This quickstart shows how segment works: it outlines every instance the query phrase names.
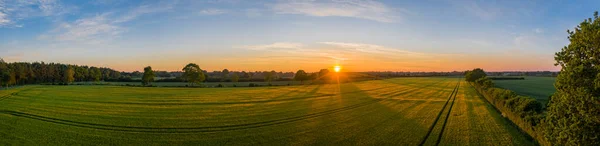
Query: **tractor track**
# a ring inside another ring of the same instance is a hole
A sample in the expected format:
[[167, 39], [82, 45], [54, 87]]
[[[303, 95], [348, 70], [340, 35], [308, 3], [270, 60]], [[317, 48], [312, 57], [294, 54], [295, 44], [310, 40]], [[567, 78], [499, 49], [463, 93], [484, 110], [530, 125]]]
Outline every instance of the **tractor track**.
[[[460, 79], [462, 78], [459, 78], [459, 80], [457, 84], [455, 86], [452, 92], [449, 96], [444, 105], [436, 117], [432, 124], [429, 128], [427, 133], [423, 139], [422, 137], [420, 144], [419, 142], [419, 146], [423, 146], [433, 131], [434, 128], [438, 122], [438, 121], [446, 108], [451, 99], [452, 99], [452, 102], [448, 112], [448, 116], [451, 111], [451, 109], [454, 103], [454, 100], [458, 92], [460, 84]], [[445, 124], [448, 119], [448, 117], [446, 117], [442, 129], [444, 129], [446, 124]], [[439, 138], [438, 139], [436, 142], [436, 145], [439, 144]], [[442, 131], [438, 137], [440, 137], [441, 137], [443, 130]]]
[[[334, 109], [298, 116], [266, 121], [260, 122], [240, 124], [217, 126], [193, 127], [164, 128], [158, 127], [147, 127], [125, 126], [91, 123], [68, 120], [43, 116], [27, 113], [16, 111], [0, 110], [0, 114], [6, 114], [18, 117], [37, 120], [57, 124], [77, 127], [86, 128], [105, 130], [109, 131], [128, 132], [161, 133], [192, 133], [215, 132], [219, 132], [228, 131], [249, 129], [289, 123], [328, 115], [351, 110], [389, 99], [394, 96], [376, 99], [352, 105]], [[442, 80], [437, 82], [409, 90], [405, 90], [403, 93], [408, 93], [432, 86], [445, 80]]]
[[[458, 93], [458, 90], [457, 90], [452, 100], [452, 104], [450, 105], [449, 110], [447, 114], [443, 124], [442, 127], [442, 128], [439, 135], [438, 134], [438, 138], [436, 142], [436, 146], [441, 142], [442, 136], [446, 127], [447, 122], [450, 116], [450, 114], [452, 110], [453, 106], [455, 102], [456, 97]], [[457, 86], [458, 89], [460, 89], [460, 80]]]

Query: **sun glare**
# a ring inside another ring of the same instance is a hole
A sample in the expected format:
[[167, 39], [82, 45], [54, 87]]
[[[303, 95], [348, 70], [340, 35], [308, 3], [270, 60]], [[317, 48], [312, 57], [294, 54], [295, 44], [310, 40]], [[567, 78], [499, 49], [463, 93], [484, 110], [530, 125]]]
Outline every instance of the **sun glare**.
[[341, 68], [341, 66], [337, 65], [339, 66], [334, 66], [334, 71], [336, 72], [340, 72]]

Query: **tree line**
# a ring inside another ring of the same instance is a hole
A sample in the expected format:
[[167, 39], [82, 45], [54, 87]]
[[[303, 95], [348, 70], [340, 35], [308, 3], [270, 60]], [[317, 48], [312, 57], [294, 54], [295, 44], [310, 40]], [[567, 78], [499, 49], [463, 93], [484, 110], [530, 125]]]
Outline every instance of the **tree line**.
[[555, 66], [560, 66], [561, 70], [558, 74], [554, 85], [557, 90], [550, 98], [545, 111], [541, 108], [541, 104], [530, 97], [520, 96], [509, 90], [495, 88], [493, 82], [487, 78], [485, 72], [479, 68], [466, 73], [466, 80], [474, 83], [477, 88], [482, 91], [486, 98], [495, 105], [498, 109], [505, 109], [502, 113], [508, 113], [510, 119], [539, 141], [544, 145], [600, 145], [600, 27], [600, 17], [596, 11], [593, 17], [586, 19], [577, 26], [574, 31], [567, 30], [568, 36], [570, 43], [555, 54]]
[[86, 81], [97, 81], [121, 78], [121, 73], [109, 68], [89, 66], [82, 66], [66, 64], [37, 62], [30, 63], [24, 62], [18, 62], [8, 63], [0, 58], [0, 87], [4, 86], [29, 84], [48, 83], [68, 83]]
[[[206, 81], [209, 77], [207, 72], [201, 69], [196, 63], [190, 63], [181, 69], [182, 73], [181, 76], [176, 78], [177, 81], [187, 82], [190, 86], [194, 86]], [[298, 70], [293, 76], [293, 80], [302, 82], [308, 80], [317, 80], [321, 81], [328, 80], [329, 74], [329, 69], [322, 69], [316, 73], [307, 73], [303, 70]], [[252, 78], [253, 72], [247, 73], [243, 71], [239, 73], [230, 73], [229, 69], [224, 69], [219, 76], [221, 83], [228, 80], [232, 82], [239, 82], [241, 77], [246, 78]], [[151, 83], [155, 81], [155, 72], [151, 66], [146, 66], [144, 70], [143, 76], [141, 81], [142, 85], [146, 86], [151, 85]], [[277, 71], [266, 71], [261, 73], [264, 78], [264, 82], [270, 82], [277, 78]]]

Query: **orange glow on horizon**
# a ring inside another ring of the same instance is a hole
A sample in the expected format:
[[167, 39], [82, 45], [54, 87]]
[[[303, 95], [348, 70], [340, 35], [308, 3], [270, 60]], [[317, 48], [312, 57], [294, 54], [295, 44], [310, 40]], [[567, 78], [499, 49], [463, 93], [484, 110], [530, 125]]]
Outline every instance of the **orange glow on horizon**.
[[341, 66], [337, 65], [335, 66], [334, 67], [334, 71], [336, 72], [340, 72], [341, 70]]

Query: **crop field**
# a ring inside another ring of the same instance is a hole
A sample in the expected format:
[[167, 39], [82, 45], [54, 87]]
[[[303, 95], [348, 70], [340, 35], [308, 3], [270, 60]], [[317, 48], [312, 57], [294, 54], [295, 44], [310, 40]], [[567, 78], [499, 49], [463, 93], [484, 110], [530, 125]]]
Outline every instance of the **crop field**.
[[494, 80], [495, 85], [501, 88], [511, 90], [521, 95], [529, 96], [535, 98], [544, 104], [548, 102], [548, 97], [552, 95], [556, 90], [554, 87], [554, 83], [557, 78], [551, 77], [525, 77], [525, 80]]
[[337, 84], [248, 88], [154, 88], [111, 86], [27, 86], [0, 91], [0, 145], [141, 145], [145, 144], [180, 145], [419, 145], [534, 145], [529, 139], [512, 126], [496, 111], [479, 97], [475, 90], [459, 78], [432, 78], [400, 78]]
[[[248, 87], [250, 83], [251, 84], [254, 84], [262, 86], [266, 86], [270, 83], [266, 82], [210, 82], [206, 83], [201, 83], [205, 86], [210, 87], [216, 87], [220, 84], [226, 87], [233, 87], [234, 85], [237, 87]], [[96, 84], [107, 85], [133, 85], [142, 86], [141, 82], [77, 82], [72, 84], [81, 85], [92, 85]], [[278, 86], [299, 85], [307, 85], [311, 83], [311, 81], [306, 81], [302, 82], [298, 81], [272, 81], [270, 84], [274, 86]], [[153, 82], [152, 85], [160, 87], [179, 87], [189, 85], [189, 83], [183, 82]]]

